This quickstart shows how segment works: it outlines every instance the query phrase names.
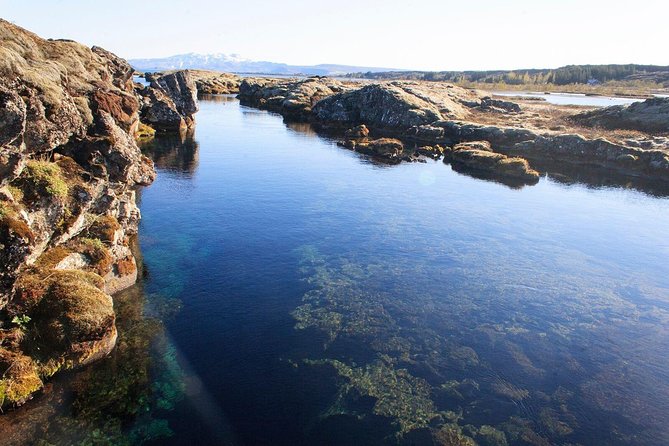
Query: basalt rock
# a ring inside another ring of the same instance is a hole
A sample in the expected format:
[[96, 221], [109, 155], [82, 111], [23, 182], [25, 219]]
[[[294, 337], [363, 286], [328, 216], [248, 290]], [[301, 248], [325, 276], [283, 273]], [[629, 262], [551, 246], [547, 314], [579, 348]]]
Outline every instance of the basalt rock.
[[669, 133], [669, 98], [651, 98], [642, 102], [638, 102], [628, 105], [621, 105], [602, 108], [577, 114], [572, 117], [573, 121], [584, 126], [605, 128], [606, 129], [621, 129], [636, 130], [653, 133]]
[[346, 125], [364, 124], [375, 128], [386, 129], [401, 129], [424, 124], [441, 119], [442, 115], [436, 106], [413, 94], [406, 91], [398, 85], [384, 84], [374, 84], [326, 98], [318, 103], [313, 110], [315, 120], [320, 123]]
[[349, 139], [339, 144], [352, 150], [384, 160], [394, 162], [399, 161], [404, 150], [404, 145], [400, 140], [391, 138], [383, 138], [375, 139], [362, 138], [358, 139]]
[[193, 127], [195, 123], [193, 115], [198, 111], [197, 94], [197, 87], [188, 70], [161, 74], [145, 74], [146, 79], [150, 82], [150, 86], [136, 89], [142, 102], [141, 111], [142, 121], [160, 132], [183, 132]]
[[[136, 277], [135, 261], [129, 246], [129, 237], [136, 235], [140, 214], [135, 202], [135, 188], [152, 182], [155, 176], [152, 162], [141, 154], [133, 136], [139, 127], [139, 103], [131, 85], [133, 70], [124, 60], [101, 48], [89, 48], [72, 41], [47, 40], [0, 19], [0, 246], [0, 406], [17, 406], [42, 387], [44, 381], [59, 371], [81, 366], [104, 356], [113, 348], [116, 338], [115, 318], [110, 293], [131, 285]], [[181, 106], [192, 111], [192, 104], [184, 102]]]
[[233, 74], [204, 70], [189, 70], [190, 75], [193, 79], [196, 85], [198, 95], [209, 94], [237, 94], [239, 91], [239, 87], [241, 82], [241, 78]]
[[456, 170], [463, 169], [466, 171], [476, 171], [484, 173], [502, 180], [507, 179], [518, 180], [524, 183], [533, 184], [539, 180], [540, 176], [538, 172], [530, 168], [529, 164], [525, 159], [516, 157], [508, 157], [504, 154], [492, 152], [489, 145], [485, 142], [471, 142], [473, 143], [458, 144], [451, 150], [448, 157], [444, 159], [444, 162], [450, 162]]
[[287, 80], [273, 79], [244, 79], [240, 84], [238, 97], [243, 105], [247, 105], [280, 113], [287, 119], [305, 121], [311, 119], [312, 107], [321, 100], [340, 92], [350, 89], [340, 82], [329, 78], [317, 77], [312, 77], [299, 80], [291, 79]]
[[364, 138], [369, 136], [369, 131], [367, 127], [363, 124], [357, 126], [350, 129], [346, 130], [345, 135], [346, 137], [353, 138]]
[[458, 121], [438, 121], [426, 126], [414, 127], [408, 131], [409, 138], [423, 143], [437, 143], [449, 145], [470, 141], [486, 141], [492, 146], [495, 152], [537, 160], [573, 164], [581, 166], [593, 166], [616, 170], [627, 175], [669, 179], [669, 145], [665, 144], [664, 138], [647, 138], [622, 142], [613, 142], [603, 138], [588, 138], [575, 133], [560, 133], [519, 128], [489, 125]]
[[[513, 101], [497, 99], [479, 92], [440, 82], [420, 82], [398, 81], [364, 85], [339, 83], [321, 78], [304, 80], [248, 79], [241, 82], [239, 97], [243, 104], [278, 112], [288, 118], [313, 122], [317, 130], [348, 138], [341, 144], [350, 148], [364, 146], [362, 126], [376, 136], [392, 137], [421, 147], [448, 146], [470, 141], [488, 142], [491, 151], [508, 155], [519, 155], [529, 159], [557, 163], [568, 170], [577, 165], [586, 169], [592, 166], [614, 169], [624, 175], [669, 180], [669, 172], [665, 167], [669, 154], [669, 143], [666, 137], [645, 134], [633, 139], [612, 138], [607, 139], [602, 136], [581, 136], [563, 120], [554, 123], [555, 116], [529, 112]], [[609, 127], [641, 129], [645, 131], [666, 132], [666, 105], [669, 99], [654, 99], [641, 103], [584, 113], [571, 118], [585, 124], [599, 116], [612, 118]], [[409, 154], [402, 154], [401, 159], [416, 161], [416, 154], [435, 157], [434, 153], [416, 151]], [[504, 175], [514, 175], [513, 169], [509, 171], [503, 162], [499, 166]], [[520, 177], [524, 167], [519, 165]]]

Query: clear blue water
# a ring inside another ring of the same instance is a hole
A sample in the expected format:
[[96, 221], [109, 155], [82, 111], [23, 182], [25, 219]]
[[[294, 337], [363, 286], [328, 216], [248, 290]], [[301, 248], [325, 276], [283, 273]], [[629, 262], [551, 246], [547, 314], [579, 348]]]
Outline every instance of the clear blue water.
[[48, 393], [10, 416], [15, 424], [1, 429], [45, 439], [54, 444], [101, 443], [285, 445], [316, 444], [471, 444], [469, 438], [481, 445], [669, 445], [669, 199], [630, 189], [559, 182], [545, 177], [535, 186], [517, 189], [459, 174], [441, 162], [381, 166], [314, 134], [307, 125], [285, 124], [280, 116], [240, 106], [234, 98], [219, 97], [202, 102], [194, 139], [160, 138], [145, 148], [156, 161], [159, 173], [155, 183], [141, 192], [142, 221], [139, 238], [145, 273], [139, 284], [116, 297], [121, 338], [112, 357], [72, 376], [62, 376]]

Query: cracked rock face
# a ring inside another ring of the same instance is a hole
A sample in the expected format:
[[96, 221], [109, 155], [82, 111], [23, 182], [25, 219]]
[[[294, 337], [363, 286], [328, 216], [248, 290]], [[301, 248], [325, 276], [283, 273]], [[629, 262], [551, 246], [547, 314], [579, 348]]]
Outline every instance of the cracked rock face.
[[[47, 40], [0, 19], [0, 246], [0, 403], [3, 407], [21, 405], [56, 372], [87, 364], [108, 354], [116, 342], [115, 316], [110, 294], [134, 283], [137, 273], [128, 238], [136, 234], [140, 215], [135, 202], [135, 188], [152, 183], [155, 176], [154, 164], [141, 154], [133, 136], [139, 125], [139, 102], [133, 90], [132, 69], [126, 61], [101, 48], [89, 48], [72, 41]], [[185, 98], [179, 106], [192, 112], [197, 105]], [[182, 77], [176, 76], [171, 89], [189, 85]], [[11, 323], [14, 318], [26, 321], [21, 324]]]
[[196, 83], [187, 69], [166, 74], [148, 74], [146, 79], [150, 81], [150, 86], [138, 89], [137, 92], [142, 101], [141, 112], [143, 121], [155, 129], [162, 132], [183, 132], [193, 127], [195, 122], [193, 116], [198, 110]]

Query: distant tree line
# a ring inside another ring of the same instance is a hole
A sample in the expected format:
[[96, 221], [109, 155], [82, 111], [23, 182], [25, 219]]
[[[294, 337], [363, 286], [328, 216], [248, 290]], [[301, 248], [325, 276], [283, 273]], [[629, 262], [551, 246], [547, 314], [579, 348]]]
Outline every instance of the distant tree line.
[[496, 84], [501, 83], [512, 85], [537, 84], [550, 84], [559, 85], [600, 83], [647, 77], [652, 80], [654, 74], [660, 74], [664, 77], [669, 76], [669, 66], [641, 65], [629, 64], [627, 65], [571, 65], [554, 69], [542, 69], [479, 71], [446, 71], [434, 72], [412, 71], [380, 72], [352, 73], [347, 77], [374, 79], [402, 79], [453, 82], [457, 83], [468, 82]]

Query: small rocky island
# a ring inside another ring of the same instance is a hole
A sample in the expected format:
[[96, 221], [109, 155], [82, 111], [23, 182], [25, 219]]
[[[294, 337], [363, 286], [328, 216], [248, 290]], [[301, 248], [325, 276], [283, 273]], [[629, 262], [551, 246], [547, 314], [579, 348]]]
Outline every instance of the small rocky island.
[[441, 159], [454, 169], [513, 185], [538, 183], [546, 163], [584, 170], [605, 168], [625, 176], [669, 183], [669, 99], [656, 98], [628, 106], [593, 109], [557, 106], [538, 101], [504, 100], [488, 93], [441, 82], [398, 81], [366, 83], [315, 77], [297, 79], [243, 78], [234, 75], [195, 70], [143, 74], [149, 85], [133, 83], [134, 70], [126, 61], [99, 47], [89, 48], [68, 40], [46, 40], [0, 19], [0, 321], [0, 409], [21, 406], [56, 373], [86, 365], [110, 353], [117, 338], [112, 294], [134, 284], [138, 274], [132, 248], [140, 217], [135, 192], [155, 180], [153, 162], [141, 153], [137, 140], [150, 138], [157, 132], [183, 134], [193, 130], [198, 109], [197, 94], [237, 94], [242, 104], [279, 113], [288, 121], [310, 122], [320, 133], [336, 138], [341, 146], [388, 164]]

